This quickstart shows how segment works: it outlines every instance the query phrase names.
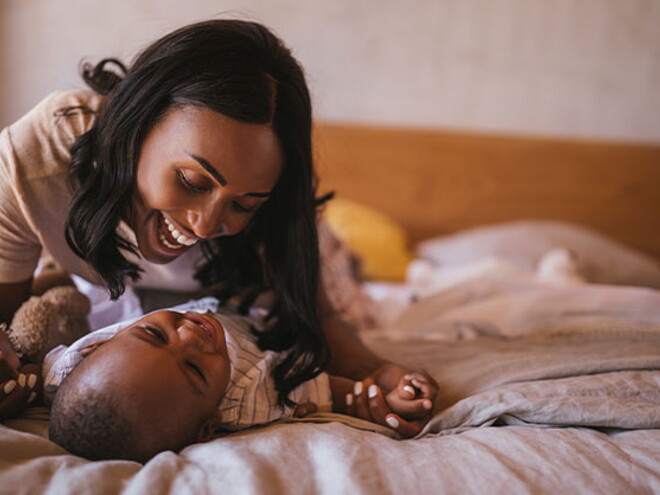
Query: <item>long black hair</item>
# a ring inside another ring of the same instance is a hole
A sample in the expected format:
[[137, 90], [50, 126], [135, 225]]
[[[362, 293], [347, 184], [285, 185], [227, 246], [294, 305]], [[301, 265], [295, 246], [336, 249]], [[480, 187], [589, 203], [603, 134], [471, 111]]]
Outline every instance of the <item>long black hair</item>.
[[135, 176], [141, 146], [149, 131], [170, 109], [185, 105], [207, 108], [242, 122], [271, 125], [285, 154], [283, 172], [269, 200], [260, 208], [244, 231], [236, 235], [202, 242], [205, 261], [198, 268], [196, 276], [204, 287], [223, 283], [222, 297], [242, 294], [248, 302], [266, 285], [274, 290], [277, 297], [268, 328], [257, 334], [260, 348], [289, 352], [273, 373], [281, 403], [292, 404], [287, 394], [303, 381], [313, 378], [323, 369], [329, 357], [328, 346], [321, 329], [317, 307], [317, 292], [319, 280], [319, 257], [315, 215], [316, 193], [311, 144], [311, 102], [302, 68], [284, 44], [263, 25], [243, 20], [211, 20], [183, 27], [159, 39], [140, 53], [128, 69], [117, 59], [105, 59], [94, 65], [83, 65], [82, 77], [94, 91], [106, 97], [90, 130], [76, 140], [72, 148], [72, 175], [79, 185], [71, 206], [66, 225], [66, 238], [72, 250], [91, 265], [104, 280], [112, 298], [120, 297], [127, 279], [139, 280], [140, 268], [126, 259], [121, 250], [137, 253], [137, 248], [117, 233], [116, 228], [129, 207], [135, 190]]

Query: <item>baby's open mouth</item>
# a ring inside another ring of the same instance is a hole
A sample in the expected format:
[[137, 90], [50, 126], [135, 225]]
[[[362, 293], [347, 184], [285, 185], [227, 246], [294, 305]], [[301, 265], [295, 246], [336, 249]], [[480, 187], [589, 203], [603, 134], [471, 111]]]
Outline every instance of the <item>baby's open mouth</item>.
[[207, 340], [211, 342], [215, 347], [217, 343], [216, 331], [213, 325], [208, 321], [206, 317], [198, 314], [186, 314], [185, 318], [194, 323], [203, 333]]

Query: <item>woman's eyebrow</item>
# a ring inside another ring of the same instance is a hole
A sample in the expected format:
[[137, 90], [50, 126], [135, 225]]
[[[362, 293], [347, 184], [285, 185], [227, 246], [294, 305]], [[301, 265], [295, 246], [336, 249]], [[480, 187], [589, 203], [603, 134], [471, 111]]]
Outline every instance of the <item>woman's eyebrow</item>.
[[199, 156], [184, 150], [185, 153], [196, 161], [209, 173], [213, 176], [220, 185], [225, 186], [227, 185], [227, 180], [205, 159]]
[[[181, 361], [177, 359], [177, 364], [179, 368], [194, 392], [196, 394], [201, 396], [205, 395], [203, 391], [199, 389], [193, 378], [191, 377], [191, 373]], [[139, 327], [133, 327], [129, 333], [129, 335], [158, 349], [162, 349], [165, 347], [163, 345], [154, 341], [140, 332]]]
[[[207, 172], [213, 176], [220, 185], [226, 186], [228, 182], [221, 173], [216, 170], [207, 160], [193, 153], [184, 150], [185, 153], [201, 165]], [[267, 198], [271, 196], [272, 192], [268, 191], [269, 192], [250, 192], [243, 195], [244, 196], [254, 197], [259, 198]]]

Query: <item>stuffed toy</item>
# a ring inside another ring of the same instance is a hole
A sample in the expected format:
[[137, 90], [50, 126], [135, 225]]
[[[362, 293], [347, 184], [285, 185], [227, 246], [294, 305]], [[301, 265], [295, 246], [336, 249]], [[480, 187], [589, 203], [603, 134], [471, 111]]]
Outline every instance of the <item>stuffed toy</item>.
[[32, 297], [21, 305], [15, 314], [10, 326], [4, 329], [14, 349], [23, 362], [40, 363], [47, 352], [60, 344], [68, 345], [91, 330], [87, 318], [90, 311], [90, 301], [85, 295], [79, 292], [68, 274], [52, 264], [46, 264], [32, 286]]

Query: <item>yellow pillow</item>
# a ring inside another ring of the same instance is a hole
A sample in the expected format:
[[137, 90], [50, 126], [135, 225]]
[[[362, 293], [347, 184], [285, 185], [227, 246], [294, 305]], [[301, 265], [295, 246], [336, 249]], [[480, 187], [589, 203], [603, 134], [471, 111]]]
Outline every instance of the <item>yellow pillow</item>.
[[373, 208], [347, 199], [337, 198], [328, 202], [325, 211], [325, 218], [334, 233], [347, 244], [348, 248], [361, 259], [362, 274], [365, 278], [373, 280], [401, 281], [405, 280], [407, 264], [411, 261], [412, 256], [408, 248], [407, 236], [403, 228], [392, 219], [383, 213]]

